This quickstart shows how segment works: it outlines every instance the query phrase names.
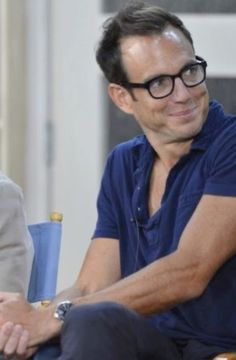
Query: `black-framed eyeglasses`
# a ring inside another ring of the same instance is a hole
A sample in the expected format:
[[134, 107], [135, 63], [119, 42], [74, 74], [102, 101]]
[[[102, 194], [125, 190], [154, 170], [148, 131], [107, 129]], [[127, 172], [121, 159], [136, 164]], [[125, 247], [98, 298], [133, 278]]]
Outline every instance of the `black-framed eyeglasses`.
[[207, 62], [202, 58], [196, 55], [196, 62], [189, 64], [185, 66], [180, 70], [178, 74], [172, 75], [164, 74], [153, 78], [143, 83], [137, 83], [127, 82], [123, 85], [127, 88], [142, 88], [148, 90], [149, 94], [155, 99], [160, 99], [164, 98], [168, 96], [173, 92], [175, 84], [175, 79], [180, 78], [186, 87], [192, 88], [200, 84], [205, 81], [206, 76], [206, 72]]

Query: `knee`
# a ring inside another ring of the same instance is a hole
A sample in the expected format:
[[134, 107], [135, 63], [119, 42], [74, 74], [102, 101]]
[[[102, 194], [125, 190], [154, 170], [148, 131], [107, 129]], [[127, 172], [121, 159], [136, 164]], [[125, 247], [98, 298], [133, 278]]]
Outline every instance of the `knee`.
[[103, 302], [96, 304], [89, 304], [76, 306], [72, 307], [66, 317], [61, 336], [62, 354], [70, 354], [69, 359], [135, 359], [133, 345], [134, 334], [129, 334], [129, 328], [127, 325], [127, 319], [130, 311], [123, 306], [112, 302]]
[[116, 323], [117, 327], [120, 323], [122, 327], [123, 326], [129, 312], [127, 308], [122, 305], [112, 302], [100, 302], [102, 303], [81, 305], [72, 307], [65, 320], [65, 326], [81, 328], [85, 331], [85, 329], [95, 329], [95, 327], [97, 332], [99, 327], [106, 325], [111, 325]]

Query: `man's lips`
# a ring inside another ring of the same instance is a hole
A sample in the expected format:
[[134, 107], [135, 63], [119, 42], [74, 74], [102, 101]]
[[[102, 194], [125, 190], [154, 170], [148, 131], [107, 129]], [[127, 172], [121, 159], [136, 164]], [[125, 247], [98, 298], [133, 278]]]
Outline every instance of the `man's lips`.
[[169, 113], [169, 116], [176, 117], [183, 117], [190, 116], [196, 111], [197, 107], [198, 106], [196, 106], [186, 109], [176, 111], [172, 112]]

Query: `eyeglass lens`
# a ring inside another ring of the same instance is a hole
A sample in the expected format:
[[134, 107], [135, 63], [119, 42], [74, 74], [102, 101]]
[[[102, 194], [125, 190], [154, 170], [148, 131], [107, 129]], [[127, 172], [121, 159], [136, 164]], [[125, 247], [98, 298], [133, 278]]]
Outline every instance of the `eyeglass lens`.
[[185, 85], [185, 86], [189, 87], [193, 87], [199, 84], [204, 81], [205, 77], [205, 70], [202, 64], [191, 64], [184, 68], [178, 75], [172, 76], [166, 75], [160, 76], [152, 80], [149, 84], [149, 91], [152, 96], [156, 98], [159, 98], [167, 96], [171, 94], [174, 88], [175, 78], [180, 77]]

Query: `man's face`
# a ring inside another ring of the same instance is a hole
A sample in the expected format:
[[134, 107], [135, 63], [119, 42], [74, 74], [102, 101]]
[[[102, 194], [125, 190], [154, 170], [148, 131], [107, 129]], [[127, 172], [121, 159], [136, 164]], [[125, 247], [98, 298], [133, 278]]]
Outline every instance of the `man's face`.
[[[130, 96], [129, 101], [129, 113], [133, 114], [146, 135], [155, 141], [163, 143], [170, 143], [183, 142], [190, 139], [200, 131], [207, 115], [209, 98], [205, 82], [193, 88], [186, 87], [180, 78], [176, 78], [174, 90], [170, 95], [162, 99], [156, 99], [152, 98], [146, 89], [132, 89], [134, 97]], [[163, 74], [174, 75], [178, 73], [185, 66], [195, 61], [195, 55], [191, 44], [179, 30], [169, 26], [161, 35], [143, 36], [131, 36], [124, 39], [121, 43], [121, 50], [123, 65], [128, 76], [129, 81], [133, 83], [142, 83], [150, 79]]]

